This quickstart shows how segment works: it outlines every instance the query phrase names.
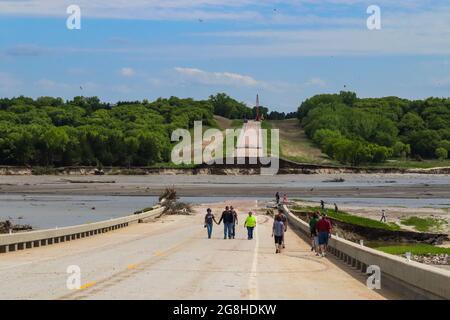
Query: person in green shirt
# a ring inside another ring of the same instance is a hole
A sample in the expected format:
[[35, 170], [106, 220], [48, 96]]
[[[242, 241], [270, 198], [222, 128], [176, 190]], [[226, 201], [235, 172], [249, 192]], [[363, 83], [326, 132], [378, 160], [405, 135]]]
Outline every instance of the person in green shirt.
[[309, 222], [310, 231], [311, 247], [311, 251], [315, 250], [317, 255], [318, 255], [317, 247], [317, 243], [318, 237], [316, 229], [316, 225], [319, 220], [319, 213], [317, 212], [315, 212]]
[[256, 226], [256, 218], [251, 211], [248, 214], [248, 216], [245, 221], [244, 227], [246, 227], [248, 232], [248, 240], [249, 240], [253, 239], [253, 235], [254, 229]]

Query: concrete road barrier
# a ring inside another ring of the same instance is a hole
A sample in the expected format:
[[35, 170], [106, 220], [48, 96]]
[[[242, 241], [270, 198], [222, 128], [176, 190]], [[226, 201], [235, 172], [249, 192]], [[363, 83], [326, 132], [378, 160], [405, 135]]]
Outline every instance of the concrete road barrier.
[[156, 217], [162, 213], [164, 209], [157, 205], [150, 210], [139, 214], [135, 214], [123, 217], [103, 221], [80, 225], [59, 228], [17, 233], [12, 234], [0, 235], [0, 253], [5, 253], [13, 251], [27, 249], [63, 242], [75, 240], [119, 229], [127, 226], [131, 224], [140, 222], [147, 219]]
[[[450, 271], [408, 260], [404, 258], [389, 254], [351, 242], [333, 235], [329, 242], [328, 251], [338, 258], [344, 261], [350, 267], [360, 270], [365, 273], [369, 266], [378, 266], [381, 271], [381, 285], [392, 290], [397, 292], [406, 298], [413, 299], [450, 299]], [[288, 217], [289, 225], [293, 226], [304, 236], [308, 238], [310, 233], [308, 224], [290, 212], [286, 206], [283, 206], [283, 210]]]

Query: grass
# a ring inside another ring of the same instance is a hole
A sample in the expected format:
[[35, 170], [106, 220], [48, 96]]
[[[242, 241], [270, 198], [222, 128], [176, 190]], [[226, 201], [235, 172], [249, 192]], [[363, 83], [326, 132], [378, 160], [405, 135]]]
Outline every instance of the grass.
[[410, 218], [401, 219], [401, 223], [404, 225], [411, 226], [415, 229], [419, 231], [424, 232], [435, 230], [439, 230], [444, 226], [448, 224], [446, 220], [428, 217], [427, 218], [413, 217], [408, 217]]
[[177, 164], [170, 162], [166, 163], [156, 163], [150, 166], [150, 168], [154, 168], [173, 169], [193, 169], [197, 167], [198, 165], [191, 163], [193, 164]]
[[440, 254], [450, 254], [450, 248], [437, 247], [432, 245], [426, 244], [414, 244], [412, 245], [386, 246], [376, 247], [377, 250], [387, 253], [397, 255], [401, 255], [409, 252], [414, 255]]
[[140, 214], [150, 211], [155, 209], [152, 207], [148, 207], [150, 208], [145, 208], [134, 212], [134, 214]]
[[262, 121], [261, 124], [261, 129], [266, 129], [267, 135], [265, 140], [263, 136], [263, 150], [264, 150], [266, 155], [269, 156], [271, 155], [271, 149], [272, 145], [271, 140], [271, 129], [273, 129], [273, 128], [270, 122], [266, 121]]
[[[330, 209], [324, 209], [329, 217], [338, 221], [360, 226], [388, 230], [393, 231], [402, 230], [399, 226], [393, 223], [383, 223], [379, 221], [363, 217], [352, 215], [346, 212], [342, 211], [335, 212], [334, 210]], [[323, 212], [320, 207], [304, 207], [296, 206], [293, 210], [303, 210], [307, 209], [311, 211], [319, 211]]]
[[285, 159], [300, 163], [325, 164], [338, 164], [337, 162], [328, 158], [306, 135], [303, 129], [301, 128], [297, 119], [288, 119], [286, 120], [277, 120], [265, 121], [262, 123], [268, 123], [275, 129], [279, 129], [280, 141], [280, 156]]
[[214, 119], [219, 129], [223, 131], [224, 130], [231, 128], [232, 120], [227, 118], [216, 115], [214, 115]]
[[236, 119], [232, 120], [231, 124], [231, 128], [241, 128], [243, 126], [244, 122], [242, 119]]
[[446, 160], [427, 160], [419, 161], [407, 159], [406, 160], [400, 159], [395, 159], [397, 160], [392, 160], [385, 163], [372, 165], [375, 167], [386, 168], [412, 169], [416, 168], [419, 169], [426, 169], [440, 167], [450, 167], [450, 159]]
[[31, 169], [33, 175], [53, 175], [58, 173], [58, 169], [53, 167], [45, 167], [40, 166], [36, 167], [33, 167], [32, 170]]

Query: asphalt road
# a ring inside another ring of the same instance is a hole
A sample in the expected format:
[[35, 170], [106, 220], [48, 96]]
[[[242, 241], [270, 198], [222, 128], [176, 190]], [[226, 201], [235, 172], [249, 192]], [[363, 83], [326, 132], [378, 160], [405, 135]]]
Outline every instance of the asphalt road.
[[[309, 246], [290, 229], [286, 235], [286, 250], [281, 254], [276, 254], [271, 235], [272, 219], [262, 214], [257, 215], [258, 223], [254, 240], [247, 240], [243, 224], [237, 225], [237, 239], [224, 241], [222, 225], [214, 228], [213, 239], [208, 239], [202, 222], [204, 208], [199, 208], [199, 213], [189, 216], [168, 216], [152, 222], [135, 225], [112, 232], [80, 240], [0, 255], [0, 299], [384, 299], [397, 297], [385, 291], [372, 291], [365, 286], [365, 276], [351, 269], [332, 257], [317, 257], [309, 251]], [[80, 266], [82, 288], [69, 290], [66, 284], [68, 277], [67, 268], [72, 265]], [[242, 223], [247, 211], [256, 206], [256, 201], [236, 203]], [[220, 208], [213, 207], [217, 216]]]

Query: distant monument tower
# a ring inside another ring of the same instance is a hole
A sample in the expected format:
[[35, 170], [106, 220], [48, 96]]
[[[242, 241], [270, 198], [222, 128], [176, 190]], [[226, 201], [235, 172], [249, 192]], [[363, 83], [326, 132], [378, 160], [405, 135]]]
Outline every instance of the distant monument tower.
[[259, 96], [257, 93], [256, 102], [256, 119], [254, 120], [258, 121], [261, 121], [261, 116], [259, 108]]

